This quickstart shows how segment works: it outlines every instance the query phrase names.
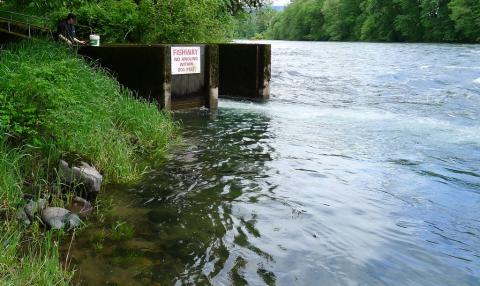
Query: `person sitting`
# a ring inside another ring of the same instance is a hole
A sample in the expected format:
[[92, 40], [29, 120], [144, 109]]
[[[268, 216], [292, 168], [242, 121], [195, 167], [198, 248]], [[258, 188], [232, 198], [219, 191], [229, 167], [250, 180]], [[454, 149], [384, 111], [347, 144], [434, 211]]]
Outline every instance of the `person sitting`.
[[82, 41], [76, 38], [75, 24], [76, 26], [77, 24], [77, 18], [75, 14], [71, 13], [70, 13], [65, 20], [62, 21], [58, 24], [56, 37], [57, 41], [61, 40], [65, 42], [69, 45], [77, 44], [84, 45], [86, 44], [86, 41]]

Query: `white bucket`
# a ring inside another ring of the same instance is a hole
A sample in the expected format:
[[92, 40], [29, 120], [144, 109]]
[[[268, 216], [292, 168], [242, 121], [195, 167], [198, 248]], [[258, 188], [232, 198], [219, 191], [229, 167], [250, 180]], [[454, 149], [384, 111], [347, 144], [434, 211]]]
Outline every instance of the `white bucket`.
[[98, 35], [90, 35], [90, 45], [93, 46], [98, 46], [96, 47], [100, 46], [100, 36]]

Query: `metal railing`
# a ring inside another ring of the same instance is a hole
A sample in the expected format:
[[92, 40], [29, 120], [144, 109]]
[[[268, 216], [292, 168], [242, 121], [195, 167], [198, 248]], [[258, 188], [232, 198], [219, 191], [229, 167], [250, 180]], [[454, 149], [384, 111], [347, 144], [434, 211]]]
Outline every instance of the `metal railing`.
[[21, 26], [25, 27], [28, 38], [32, 38], [33, 30], [39, 30], [51, 34], [50, 28], [48, 24], [49, 20], [46, 18], [37, 16], [29, 15], [11, 11], [0, 10], [0, 19], [7, 23], [7, 29], [9, 33], [14, 32], [14, 26]]

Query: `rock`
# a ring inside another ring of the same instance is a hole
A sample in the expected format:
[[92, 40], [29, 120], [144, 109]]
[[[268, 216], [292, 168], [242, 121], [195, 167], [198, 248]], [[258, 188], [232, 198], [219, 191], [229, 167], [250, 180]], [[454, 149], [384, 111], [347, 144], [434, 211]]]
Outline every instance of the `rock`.
[[69, 210], [73, 213], [83, 218], [85, 218], [88, 216], [92, 213], [94, 209], [91, 203], [88, 201], [80, 197], [75, 197], [72, 201], [70, 205]]
[[49, 227], [53, 229], [62, 229], [67, 228], [71, 229], [80, 226], [82, 223], [81, 219], [76, 215], [65, 209], [56, 207], [50, 207], [43, 210], [42, 215], [42, 219], [45, 224]]
[[67, 210], [62, 208], [54, 207], [50, 207], [43, 210], [42, 215], [42, 219], [44, 223], [48, 226], [53, 229], [63, 229], [65, 225], [65, 220], [67, 215], [71, 212]]
[[67, 214], [66, 220], [67, 226], [69, 229], [73, 229], [78, 227], [82, 225], [83, 223], [79, 216], [75, 214], [71, 213], [68, 216]]
[[16, 217], [19, 222], [24, 224], [28, 226], [29, 224], [30, 226], [31, 222], [27, 214], [26, 213], [24, 208], [19, 208], [16, 213]]
[[82, 184], [85, 188], [88, 195], [94, 197], [100, 192], [102, 181], [103, 183], [103, 177], [95, 168], [84, 162], [81, 162], [81, 165], [77, 167], [75, 166], [70, 167], [66, 161], [61, 160], [59, 164], [59, 175], [61, 179], [64, 183], [71, 184]]
[[47, 206], [47, 201], [44, 199], [40, 199], [37, 201], [30, 201], [24, 208], [24, 210], [29, 219], [32, 221], [35, 219], [35, 216], [40, 214], [43, 209]]

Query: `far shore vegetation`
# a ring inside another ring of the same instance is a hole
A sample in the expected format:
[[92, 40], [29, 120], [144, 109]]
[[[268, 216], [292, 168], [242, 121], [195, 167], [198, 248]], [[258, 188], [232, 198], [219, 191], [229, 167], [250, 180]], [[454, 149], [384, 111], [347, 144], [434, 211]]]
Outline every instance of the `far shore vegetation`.
[[280, 13], [268, 5], [260, 9], [252, 10], [241, 17], [237, 17], [236, 38], [320, 41], [362, 41], [385, 42], [439, 42], [480, 43], [480, 0], [394, 0], [390, 1], [368, 0], [295, 0]]

